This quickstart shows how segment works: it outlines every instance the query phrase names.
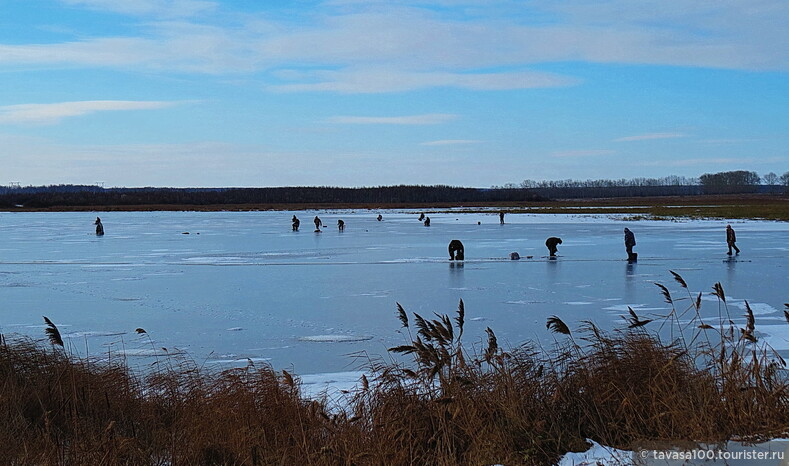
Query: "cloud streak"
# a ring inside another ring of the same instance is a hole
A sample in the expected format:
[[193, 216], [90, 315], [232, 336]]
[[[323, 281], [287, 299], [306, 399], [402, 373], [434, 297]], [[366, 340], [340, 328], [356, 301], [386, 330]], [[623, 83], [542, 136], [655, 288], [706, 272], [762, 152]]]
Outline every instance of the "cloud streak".
[[687, 137], [687, 135], [683, 133], [649, 133], [645, 134], [623, 137], [619, 138], [613, 140], [613, 142], [622, 142], [641, 141], [646, 140], [669, 139], [674, 139]]
[[616, 154], [616, 152], [612, 150], [569, 150], [567, 151], [558, 151], [551, 154], [552, 157], [559, 158], [568, 158], [591, 157]]
[[217, 7], [216, 3], [211, 1], [195, 0], [135, 0], [131, 1], [127, 0], [59, 0], [64, 4], [78, 7], [82, 7], [102, 11], [108, 11], [125, 14], [141, 16], [155, 15], [161, 17], [186, 17], [213, 10]]
[[0, 124], [51, 124], [60, 122], [64, 118], [81, 116], [99, 112], [111, 111], [152, 110], [170, 107], [179, 104], [175, 102], [155, 101], [132, 101], [98, 100], [96, 101], [79, 101], [44, 104], [24, 104], [5, 106], [0, 107]]
[[434, 113], [436, 114], [428, 114], [405, 116], [388, 116], [384, 117], [358, 116], [336, 116], [328, 119], [328, 123], [341, 124], [368, 125], [434, 125], [448, 122], [457, 119], [458, 115], [448, 114]]
[[460, 145], [480, 144], [482, 141], [477, 140], [455, 139], [450, 140], [439, 140], [431, 141], [420, 143], [421, 146], [439, 146]]

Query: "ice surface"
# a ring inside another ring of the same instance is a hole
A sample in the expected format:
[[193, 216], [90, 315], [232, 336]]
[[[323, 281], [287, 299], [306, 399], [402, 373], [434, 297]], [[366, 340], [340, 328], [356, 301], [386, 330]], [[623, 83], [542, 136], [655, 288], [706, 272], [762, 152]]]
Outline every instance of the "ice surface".
[[[628, 305], [644, 319], [666, 314], [671, 309], [654, 283], [667, 285], [680, 311], [701, 291], [705, 294], [701, 313], [706, 320], [729, 314], [737, 326], [744, 326], [744, 299], [756, 315], [757, 336], [789, 357], [788, 326], [783, 319], [783, 302], [789, 302], [789, 223], [757, 221], [622, 221], [623, 215], [567, 215], [507, 214], [505, 225], [500, 225], [496, 209], [481, 213], [464, 213], [459, 209], [448, 213], [425, 211], [432, 219], [429, 229], [417, 220], [420, 211], [381, 211], [385, 221], [377, 222], [378, 210], [273, 212], [102, 212], [106, 236], [93, 235], [94, 213], [0, 213], [0, 332], [24, 334], [45, 342], [43, 314], [57, 324], [65, 335], [69, 351], [101, 357], [114, 350], [136, 359], [174, 353], [176, 347], [198, 363], [237, 365], [259, 360], [300, 375], [361, 371], [370, 360], [389, 359], [386, 349], [407, 343], [408, 335], [395, 314], [398, 301], [409, 312], [433, 318], [434, 313], [454, 313], [461, 298], [466, 308], [465, 345], [482, 345], [491, 326], [503, 347], [537, 339], [551, 347], [555, 336], [544, 327], [547, 318], [556, 314], [574, 330], [586, 319], [605, 329], [624, 326]], [[629, 227], [637, 237], [638, 263], [627, 264], [622, 228]], [[742, 253], [732, 258], [726, 255], [725, 224], [734, 226]], [[464, 241], [466, 261], [450, 263], [446, 245], [453, 239]], [[548, 236], [562, 237], [557, 260], [548, 260], [544, 243]], [[717, 281], [725, 288], [727, 303], [720, 303], [710, 292]], [[316, 214], [328, 225], [320, 235], [308, 227]], [[691, 290], [683, 290], [668, 271], [681, 273]], [[295, 213], [302, 221], [302, 231], [291, 232], [290, 219]], [[333, 227], [339, 217], [347, 224], [344, 233]], [[148, 332], [143, 339], [134, 332], [139, 326]], [[525, 259], [508, 260], [514, 250]]]

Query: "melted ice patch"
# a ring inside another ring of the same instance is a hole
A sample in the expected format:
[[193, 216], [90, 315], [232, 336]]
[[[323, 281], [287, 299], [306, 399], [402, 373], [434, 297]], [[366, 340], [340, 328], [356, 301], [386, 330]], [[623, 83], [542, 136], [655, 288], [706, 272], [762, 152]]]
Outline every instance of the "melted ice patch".
[[73, 332], [61, 335], [64, 338], [72, 339], [77, 338], [102, 337], [114, 336], [123, 335], [128, 332], [118, 332], [96, 331], [83, 331], [81, 332]]
[[367, 341], [372, 339], [372, 336], [347, 335], [337, 334], [325, 334], [323, 335], [316, 335], [300, 337], [298, 339], [299, 341], [318, 342], [328, 342], [332, 343], [337, 342], [354, 342]]
[[335, 396], [340, 393], [353, 391], [360, 382], [362, 375], [370, 376], [361, 371], [351, 371], [347, 372], [342, 372], [311, 374], [300, 376], [301, 386], [301, 392], [304, 398], [311, 399], [317, 398], [325, 394], [328, 396]]

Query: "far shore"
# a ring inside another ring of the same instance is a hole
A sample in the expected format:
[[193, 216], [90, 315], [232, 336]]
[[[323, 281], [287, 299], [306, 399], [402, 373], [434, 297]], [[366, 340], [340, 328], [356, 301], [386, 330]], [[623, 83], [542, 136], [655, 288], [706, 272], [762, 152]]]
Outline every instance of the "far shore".
[[579, 199], [564, 199], [536, 202], [492, 203], [434, 203], [428, 204], [406, 203], [357, 204], [345, 203], [313, 203], [307, 204], [287, 203], [265, 204], [210, 204], [204, 205], [182, 204], [108, 205], [68, 205], [37, 208], [21, 206], [15, 207], [0, 207], [1, 212], [104, 212], [181, 211], [211, 212], [228, 211], [290, 211], [313, 210], [385, 210], [398, 209], [435, 212], [459, 209], [466, 213], [486, 212], [497, 209], [513, 214], [523, 213], [538, 214], [627, 214], [634, 220], [666, 219], [675, 217], [692, 218], [725, 218], [760, 219], [789, 221], [789, 195], [761, 194], [739, 194], [730, 195], [675, 196]]

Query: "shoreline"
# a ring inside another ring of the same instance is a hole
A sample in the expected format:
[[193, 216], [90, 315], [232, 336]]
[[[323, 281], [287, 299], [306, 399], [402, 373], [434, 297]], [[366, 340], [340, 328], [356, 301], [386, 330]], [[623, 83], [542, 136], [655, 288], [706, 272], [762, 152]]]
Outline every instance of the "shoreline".
[[743, 194], [739, 195], [716, 195], [572, 199], [562, 199], [546, 201], [512, 202], [481, 202], [473, 203], [451, 202], [426, 204], [414, 203], [333, 203], [209, 204], [203, 205], [183, 204], [109, 205], [81, 205], [38, 207], [0, 207], [0, 212], [138, 212], [169, 211], [212, 212], [336, 210], [341, 209], [370, 210], [391, 210], [395, 209], [436, 212], [461, 209], [467, 213], [487, 212], [493, 209], [501, 209], [510, 214], [528, 213], [533, 214], [597, 214], [631, 214], [634, 220], [664, 219], [673, 217], [694, 218], [745, 218], [785, 221], [789, 221], [789, 195], [761, 194]]

